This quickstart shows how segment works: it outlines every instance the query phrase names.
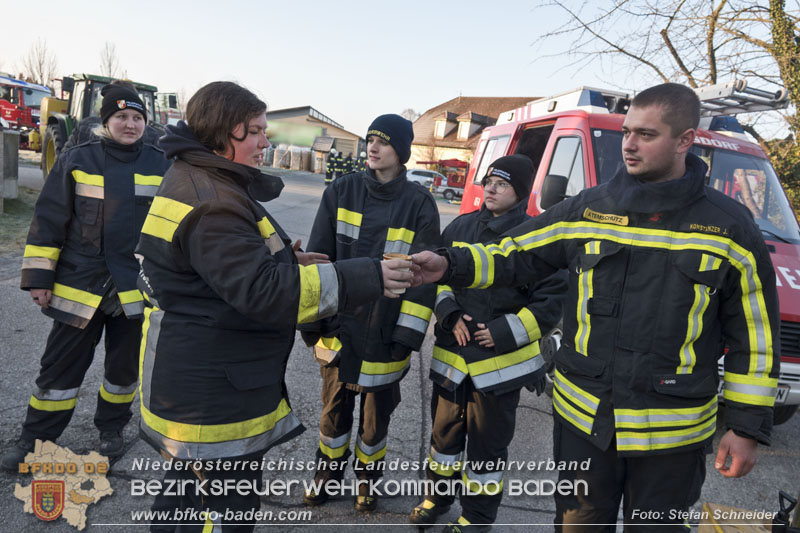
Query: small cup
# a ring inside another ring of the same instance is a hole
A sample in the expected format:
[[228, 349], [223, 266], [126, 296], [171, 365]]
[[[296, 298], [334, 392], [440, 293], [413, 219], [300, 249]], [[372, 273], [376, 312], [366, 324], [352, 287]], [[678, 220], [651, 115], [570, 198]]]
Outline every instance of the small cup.
[[[391, 260], [398, 259], [406, 261], [411, 261], [411, 256], [407, 254], [399, 253], [383, 253], [383, 260]], [[391, 289], [392, 292], [396, 294], [401, 294], [405, 293], [406, 289], [402, 288], [403, 289]], [[410, 271], [409, 267], [404, 269], [397, 269], [400, 271]]]

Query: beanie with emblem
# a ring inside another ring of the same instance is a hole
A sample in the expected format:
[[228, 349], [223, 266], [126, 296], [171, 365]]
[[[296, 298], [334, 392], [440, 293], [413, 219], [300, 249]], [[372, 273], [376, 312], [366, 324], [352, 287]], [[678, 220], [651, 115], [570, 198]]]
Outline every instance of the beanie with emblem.
[[494, 161], [490, 166], [481, 182], [483, 185], [491, 177], [497, 177], [509, 182], [512, 186], [518, 198], [522, 200], [529, 196], [532, 188], [534, 165], [531, 159], [525, 155], [517, 154], [502, 157]]
[[399, 158], [400, 163], [404, 164], [409, 160], [411, 151], [411, 146], [414, 136], [412, 124], [410, 121], [396, 114], [385, 114], [376, 118], [369, 127], [367, 133], [366, 137], [372, 136], [376, 136], [386, 141], [393, 147]]
[[147, 121], [147, 114], [143, 103], [139, 96], [135, 91], [123, 86], [110, 84], [104, 86], [101, 91], [103, 98], [100, 113], [102, 123], [105, 124], [112, 115], [118, 111], [126, 109], [130, 109], [138, 112], [143, 115], [145, 122]]

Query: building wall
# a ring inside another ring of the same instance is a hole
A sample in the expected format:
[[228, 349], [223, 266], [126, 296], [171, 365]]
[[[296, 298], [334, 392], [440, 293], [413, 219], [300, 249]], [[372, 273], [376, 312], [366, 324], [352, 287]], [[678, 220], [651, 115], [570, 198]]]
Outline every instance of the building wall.
[[473, 155], [472, 150], [460, 148], [438, 147], [434, 147], [426, 145], [418, 145], [412, 144], [411, 151], [411, 156], [406, 166], [409, 168], [428, 168], [428, 165], [422, 165], [415, 163], [418, 161], [428, 161], [437, 160], [456, 159], [467, 162], [471, 162]]

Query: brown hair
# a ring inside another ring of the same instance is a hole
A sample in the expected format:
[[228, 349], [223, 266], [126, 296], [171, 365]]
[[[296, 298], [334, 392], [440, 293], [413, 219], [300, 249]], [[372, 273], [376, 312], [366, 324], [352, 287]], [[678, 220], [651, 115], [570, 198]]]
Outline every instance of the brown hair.
[[[224, 152], [228, 147], [232, 147], [231, 139], [242, 140], [246, 137], [250, 120], [266, 112], [267, 105], [250, 91], [233, 82], [221, 81], [215, 81], [203, 86], [192, 96], [187, 105], [186, 112], [186, 120], [190, 128], [200, 142], [209, 149], [216, 152]], [[244, 126], [245, 130], [242, 138], [235, 138], [232, 132], [240, 124]]]
[[676, 137], [688, 129], [695, 129], [699, 126], [700, 112], [700, 102], [695, 92], [688, 87], [675, 83], [665, 83], [648, 88], [635, 96], [631, 102], [631, 106], [640, 107], [660, 106], [662, 110], [662, 121], [670, 126], [672, 136]]

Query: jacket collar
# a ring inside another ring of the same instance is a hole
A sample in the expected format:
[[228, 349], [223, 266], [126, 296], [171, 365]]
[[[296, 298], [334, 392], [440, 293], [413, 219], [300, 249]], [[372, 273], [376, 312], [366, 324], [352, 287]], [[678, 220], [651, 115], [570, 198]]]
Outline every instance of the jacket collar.
[[399, 193], [407, 181], [406, 174], [406, 168], [403, 166], [400, 174], [394, 179], [386, 183], [381, 183], [377, 178], [373, 170], [368, 168], [363, 173], [365, 185], [370, 195], [376, 198], [384, 200], [390, 200], [395, 198]]
[[527, 207], [529, 198], [527, 197], [515, 205], [504, 214], [496, 217], [486, 208], [485, 204], [482, 205], [478, 216], [479, 222], [486, 225], [490, 229], [497, 234], [502, 234], [521, 223], [525, 220]]
[[688, 153], [686, 157], [686, 173], [679, 179], [656, 183], [647, 183], [630, 176], [624, 166], [609, 183], [608, 188], [612, 197], [620, 207], [629, 212], [642, 213], [650, 213], [674, 210], [689, 204], [705, 195], [705, 178], [707, 167], [704, 161], [692, 153]]
[[101, 144], [105, 152], [116, 159], [125, 163], [131, 163], [137, 159], [142, 150], [143, 142], [141, 138], [137, 141], [131, 144], [126, 145], [117, 142], [112, 139], [101, 137]]

